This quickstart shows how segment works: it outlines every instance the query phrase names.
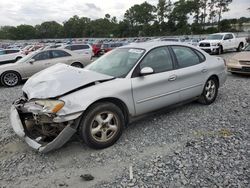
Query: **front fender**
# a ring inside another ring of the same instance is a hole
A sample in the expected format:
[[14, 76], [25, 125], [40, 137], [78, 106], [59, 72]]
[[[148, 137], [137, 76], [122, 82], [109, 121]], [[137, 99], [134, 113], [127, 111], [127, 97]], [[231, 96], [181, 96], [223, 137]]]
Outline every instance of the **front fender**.
[[118, 99], [124, 103], [127, 107], [129, 114], [133, 115], [135, 114], [134, 101], [133, 102], [131, 83], [130, 79], [123, 78], [125, 79], [114, 79], [114, 80], [102, 83], [99, 83], [95, 85], [85, 88], [79, 90], [69, 94], [60, 98], [61, 101], [62, 99], [65, 103], [65, 106], [56, 114], [59, 116], [65, 116], [69, 114], [72, 114], [85, 111], [89, 106], [99, 100], [106, 98], [114, 98]]

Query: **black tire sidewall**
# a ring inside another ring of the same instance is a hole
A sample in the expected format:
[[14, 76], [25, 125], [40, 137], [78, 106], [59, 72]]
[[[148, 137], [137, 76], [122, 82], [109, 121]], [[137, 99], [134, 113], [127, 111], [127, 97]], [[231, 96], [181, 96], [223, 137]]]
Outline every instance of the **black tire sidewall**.
[[[79, 127], [79, 131], [80, 135], [86, 144], [90, 147], [96, 149], [102, 149], [108, 147], [112, 145], [119, 139], [121, 135], [125, 125], [124, 116], [120, 108], [113, 104], [114, 103], [105, 102], [103, 103], [97, 103], [92, 106], [83, 116], [80, 122]], [[92, 136], [90, 131], [91, 129], [91, 123], [94, 117], [98, 114], [102, 112], [103, 111], [109, 111], [115, 114], [118, 118], [118, 129], [115, 136], [110, 140], [106, 142], [99, 142], [95, 140]]]
[[[81, 63], [77, 62], [75, 62], [71, 64], [71, 66], [79, 68], [83, 68], [84, 67]], [[80, 66], [75, 66], [75, 65], [79, 65]]]

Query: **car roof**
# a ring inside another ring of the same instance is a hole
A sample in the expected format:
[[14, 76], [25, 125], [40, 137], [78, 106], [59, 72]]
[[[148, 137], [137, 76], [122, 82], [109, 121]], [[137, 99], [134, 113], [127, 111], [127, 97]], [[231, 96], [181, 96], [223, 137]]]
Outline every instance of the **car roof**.
[[136, 43], [131, 43], [127, 45], [120, 47], [118, 48], [139, 48], [144, 49], [148, 51], [154, 48], [162, 46], [173, 45], [177, 45], [186, 46], [193, 47], [193, 46], [183, 43], [171, 41], [150, 41], [146, 42]]

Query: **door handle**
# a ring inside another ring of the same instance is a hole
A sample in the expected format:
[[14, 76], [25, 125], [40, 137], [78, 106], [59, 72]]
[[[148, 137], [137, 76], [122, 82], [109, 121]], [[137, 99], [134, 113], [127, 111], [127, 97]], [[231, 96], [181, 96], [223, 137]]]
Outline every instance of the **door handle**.
[[171, 75], [168, 80], [171, 81], [172, 81], [176, 80], [177, 76], [175, 75]]
[[206, 73], [207, 71], [207, 69], [202, 69], [201, 71], [202, 73]]

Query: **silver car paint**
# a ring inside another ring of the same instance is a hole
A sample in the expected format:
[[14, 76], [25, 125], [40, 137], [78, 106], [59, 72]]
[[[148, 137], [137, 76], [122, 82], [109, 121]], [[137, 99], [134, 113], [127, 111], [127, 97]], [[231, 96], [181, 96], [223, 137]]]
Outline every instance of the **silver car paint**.
[[[136, 116], [162, 107], [177, 102], [200, 95], [208, 78], [213, 75], [218, 76], [220, 85], [223, 85], [226, 79], [226, 71], [224, 63], [221, 58], [213, 57], [202, 51], [197, 48], [195, 48], [205, 55], [206, 61], [198, 65], [181, 69], [155, 74], [135, 78], [131, 78], [133, 72], [136, 66], [135, 66], [125, 78], [119, 78], [111, 79], [112, 77], [103, 75], [102, 79], [109, 81], [100, 82], [93, 76], [100, 73], [89, 75], [88, 81], [80, 80], [79, 75], [75, 77], [72, 77], [72, 67], [57, 65], [57, 67], [61, 67], [62, 74], [49, 74], [49, 79], [42, 79], [42, 76], [37, 75], [31, 78], [24, 87], [24, 91], [28, 94], [29, 100], [36, 98], [42, 98], [55, 97], [73, 89], [74, 91], [58, 98], [64, 101], [65, 105], [56, 115], [53, 122], [60, 122], [74, 120], [80, 116], [90, 105], [99, 100], [110, 98], [114, 98], [119, 100], [127, 106], [128, 111], [131, 116]], [[159, 46], [176, 45], [180, 45], [179, 43], [159, 42], [152, 42], [148, 43], [133, 44], [119, 48], [141, 48], [146, 50], [144, 56], [152, 49]], [[52, 147], [50, 143], [44, 148], [49, 147], [48, 150], [44, 149], [46, 151], [57, 148], [62, 145], [68, 138], [68, 134], [64, 133], [66, 128], [62, 131], [63, 136], [58, 136], [55, 140], [59, 137], [63, 138], [64, 142], [62, 140]], [[81, 89], [75, 90], [78, 86], [87, 84], [91, 81], [96, 83], [88, 87]], [[38, 92], [33, 88], [36, 84], [40, 84], [40, 91]], [[18, 120], [12, 120], [12, 127], [21, 126], [15, 124]], [[46, 75], [53, 67], [43, 71], [42, 75]], [[40, 148], [34, 144], [32, 139], [33, 148]], [[64, 84], [54, 83], [56, 79], [60, 82]], [[21, 133], [19, 136], [28, 138]], [[65, 81], [65, 77], [70, 79], [70, 81]], [[20, 131], [22, 128], [13, 128]], [[182, 44], [182, 46], [192, 46]], [[172, 79], [174, 74], [176, 78]], [[29, 143], [31, 140], [25, 141]], [[141, 61], [139, 60], [137, 64]]]
[[26, 82], [22, 90], [27, 94], [29, 99], [36, 98], [43, 99], [55, 97], [62, 95], [70, 91], [93, 82], [112, 79], [113, 77], [95, 72], [87, 70], [77, 68], [67, 65], [59, 63], [52, 67], [48, 69], [41, 71], [33, 76], [33, 77]]
[[[32, 53], [31, 57], [24, 62], [19, 62], [3, 65], [0, 66], [0, 77], [4, 72], [9, 71], [14, 71], [19, 73], [22, 79], [27, 79], [33, 75], [38, 72], [54, 65], [58, 63], [62, 63], [71, 65], [74, 62], [79, 62], [85, 66], [90, 63], [90, 59], [87, 59], [84, 57], [71, 51], [62, 49], [63, 50], [72, 55], [67, 57], [54, 58], [46, 60], [38, 61], [37, 61], [32, 64], [28, 62], [34, 57], [34, 56], [43, 51], [38, 51], [32, 52]], [[59, 49], [49, 49], [47, 50], [43, 50], [46, 51], [57, 50]]]

